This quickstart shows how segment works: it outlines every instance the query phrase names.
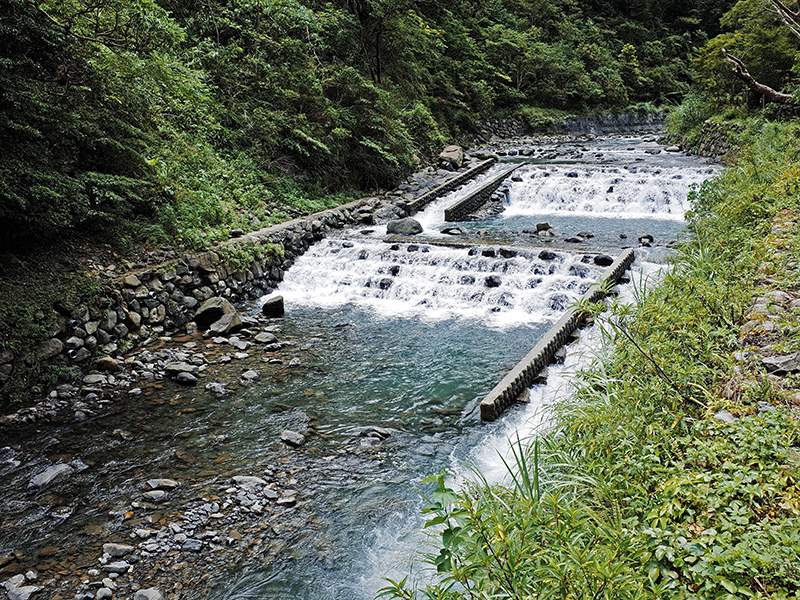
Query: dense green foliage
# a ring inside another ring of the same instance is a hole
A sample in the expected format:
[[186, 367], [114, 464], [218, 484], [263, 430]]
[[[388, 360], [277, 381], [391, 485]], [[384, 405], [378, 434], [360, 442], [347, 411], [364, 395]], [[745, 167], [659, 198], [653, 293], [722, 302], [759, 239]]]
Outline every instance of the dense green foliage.
[[662, 103], [679, 99], [689, 86], [688, 63], [732, 2], [688, 0], [578, 3], [573, 0], [480, 0], [472, 2], [398, 0], [1, 0], [0, 50], [0, 219], [4, 225], [3, 244], [40, 243], [73, 232], [100, 232], [104, 241], [131, 242], [168, 240], [198, 247], [224, 237], [231, 227], [250, 228], [335, 204], [353, 192], [390, 185], [442, 145], [473, 129], [478, 118], [498, 112], [529, 115], [535, 107], [575, 111], [622, 108], [635, 103]]
[[[428, 525], [440, 527], [440, 553], [429, 558], [444, 580], [419, 592], [404, 582], [390, 582], [383, 595], [398, 598], [744, 598], [795, 598], [800, 588], [798, 517], [800, 513], [800, 419], [787, 400], [799, 382], [791, 379], [776, 384], [756, 364], [735, 366], [733, 353], [739, 349], [740, 327], [757, 287], [758, 275], [770, 277], [776, 288], [798, 292], [800, 282], [791, 267], [800, 257], [800, 236], [795, 227], [782, 235], [771, 227], [777, 214], [789, 219], [800, 211], [800, 128], [794, 125], [773, 125], [757, 122], [745, 136], [737, 165], [703, 186], [694, 197], [689, 226], [692, 234], [680, 249], [675, 265], [657, 288], [641, 291], [636, 306], [612, 306], [614, 318], [598, 315], [614, 352], [587, 372], [576, 396], [557, 405], [558, 423], [539, 443], [518, 447], [512, 487], [493, 486], [480, 479], [456, 493], [441, 476], [430, 500]], [[722, 407], [741, 417], [725, 424], [711, 416]], [[757, 401], [776, 403], [778, 410], [758, 413]], [[787, 349], [797, 347], [797, 332], [787, 328]]]

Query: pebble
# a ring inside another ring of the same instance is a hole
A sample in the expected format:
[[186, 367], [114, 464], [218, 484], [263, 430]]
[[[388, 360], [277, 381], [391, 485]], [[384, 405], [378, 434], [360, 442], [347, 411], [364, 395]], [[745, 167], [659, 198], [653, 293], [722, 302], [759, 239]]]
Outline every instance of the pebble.
[[138, 590], [134, 596], [134, 600], [164, 600], [163, 594], [156, 588], [150, 588], [146, 589], [142, 589]]
[[294, 447], [299, 447], [303, 445], [306, 441], [306, 437], [302, 434], [298, 432], [290, 430], [284, 430], [281, 434], [281, 440], [288, 445]]
[[179, 486], [178, 482], [170, 479], [162, 478], [158, 478], [154, 479], [148, 479], [147, 484], [152, 490], [173, 490]]
[[103, 545], [103, 552], [108, 554], [112, 557], [117, 558], [122, 557], [130, 553], [134, 550], [133, 546], [115, 543], [107, 543]]
[[131, 566], [128, 562], [124, 561], [117, 561], [103, 566], [103, 570], [108, 573], [112, 573], [121, 574], [127, 573]]

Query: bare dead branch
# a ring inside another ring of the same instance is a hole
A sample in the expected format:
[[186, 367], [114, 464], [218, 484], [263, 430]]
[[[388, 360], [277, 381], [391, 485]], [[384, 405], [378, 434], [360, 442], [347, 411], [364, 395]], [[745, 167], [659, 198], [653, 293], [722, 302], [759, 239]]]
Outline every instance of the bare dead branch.
[[744, 82], [751, 91], [762, 96], [769, 101], [781, 103], [785, 103], [794, 99], [793, 95], [777, 91], [766, 85], [759, 83], [755, 79], [749, 72], [742, 61], [729, 53], [724, 47], [722, 51], [724, 58], [733, 66], [732, 71], [735, 76]]
[[780, 0], [769, 0], [786, 26], [798, 37], [800, 37], [800, 2], [798, 2], [798, 10], [793, 11]]

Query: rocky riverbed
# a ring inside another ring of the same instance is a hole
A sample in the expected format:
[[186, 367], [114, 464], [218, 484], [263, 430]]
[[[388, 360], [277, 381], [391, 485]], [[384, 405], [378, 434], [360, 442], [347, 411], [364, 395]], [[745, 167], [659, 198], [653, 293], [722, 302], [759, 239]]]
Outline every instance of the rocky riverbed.
[[[0, 478], [17, 484], [0, 492], [0, 580], [9, 598], [91, 599], [120, 598], [177, 600], [207, 597], [221, 578], [248, 565], [291, 563], [294, 545], [308, 543], [322, 516], [309, 506], [316, 492], [328, 486], [345, 485], [360, 473], [367, 474], [402, 433], [378, 426], [363, 427], [358, 433], [339, 434], [332, 444], [317, 431], [312, 417], [288, 405], [274, 405], [285, 427], [254, 456], [239, 457], [227, 449], [235, 442], [226, 434], [224, 418], [198, 432], [190, 424], [208, 411], [209, 403], [227, 404], [234, 393], [260, 382], [302, 379], [314, 367], [315, 341], [285, 335], [281, 319], [264, 316], [252, 305], [236, 313], [239, 324], [212, 322], [175, 331], [157, 330], [137, 347], [123, 355], [114, 350], [94, 361], [81, 381], [44, 391], [38, 402], [0, 417]], [[406, 216], [407, 204], [463, 171], [463, 164], [424, 170], [383, 196], [365, 200], [342, 221], [372, 227]], [[591, 137], [499, 139], [472, 154], [471, 165], [493, 155], [531, 157], [545, 160], [586, 158], [582, 145]], [[503, 209], [499, 196], [483, 210], [488, 215]], [[248, 404], [235, 400], [227, 409], [247, 413]], [[653, 151], [664, 151], [652, 137]]]

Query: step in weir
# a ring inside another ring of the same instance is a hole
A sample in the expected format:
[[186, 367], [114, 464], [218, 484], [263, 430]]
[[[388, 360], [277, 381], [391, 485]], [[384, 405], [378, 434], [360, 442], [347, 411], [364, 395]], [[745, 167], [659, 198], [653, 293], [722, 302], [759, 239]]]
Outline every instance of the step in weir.
[[[573, 306], [559, 319], [528, 354], [523, 358], [483, 400], [480, 405], [481, 420], [486, 421], [494, 421], [518, 398], [523, 391], [535, 383], [544, 369], [551, 363], [558, 349], [565, 345], [574, 331], [585, 321], [586, 314], [577, 307]], [[582, 302], [596, 302], [603, 298], [605, 290], [619, 281], [625, 271], [629, 269], [635, 258], [634, 249], [625, 249], [605, 272], [599, 282], [592, 285], [582, 298]]]
[[482, 185], [476, 190], [443, 211], [446, 222], [453, 222], [465, 220], [471, 214], [479, 209], [490, 199], [492, 195], [511, 174], [522, 165], [516, 165], [505, 169], [499, 174]]

